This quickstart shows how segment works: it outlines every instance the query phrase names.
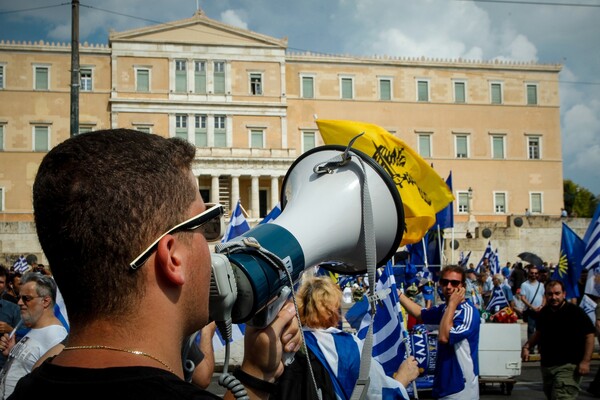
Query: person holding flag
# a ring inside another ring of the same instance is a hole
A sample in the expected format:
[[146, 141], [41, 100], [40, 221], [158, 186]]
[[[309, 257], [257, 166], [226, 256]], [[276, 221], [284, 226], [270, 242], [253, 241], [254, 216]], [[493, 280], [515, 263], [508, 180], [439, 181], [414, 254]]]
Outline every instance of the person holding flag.
[[435, 398], [470, 399], [479, 399], [479, 370], [478, 355], [480, 324], [480, 314], [466, 294], [466, 279], [464, 267], [452, 265], [443, 268], [439, 282], [446, 301], [429, 309], [423, 309], [404, 294], [400, 294], [399, 300], [408, 313], [421, 320], [426, 324], [439, 325], [437, 356], [432, 394]]
[[[359, 373], [360, 358], [363, 344], [357, 336], [340, 330], [336, 328], [341, 317], [340, 312], [342, 294], [338, 286], [330, 279], [326, 277], [305, 277], [302, 282], [297, 293], [298, 310], [303, 327], [305, 342], [310, 353], [314, 354], [319, 361], [328, 371], [338, 399], [349, 399], [353, 392]], [[369, 374], [370, 381], [366, 398], [382, 398], [384, 394], [390, 398], [409, 400], [406, 388], [419, 374], [417, 362], [413, 356], [409, 356], [397, 368], [392, 378], [386, 375], [383, 367], [375, 358], [371, 359]]]

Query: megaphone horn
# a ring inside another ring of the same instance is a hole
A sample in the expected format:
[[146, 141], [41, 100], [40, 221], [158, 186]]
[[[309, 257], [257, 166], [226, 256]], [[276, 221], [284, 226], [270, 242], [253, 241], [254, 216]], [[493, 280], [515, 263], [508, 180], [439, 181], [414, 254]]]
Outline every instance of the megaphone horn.
[[[241, 240], [252, 238], [252, 242], [281, 259], [287, 271], [279, 270], [253, 250], [228, 253], [226, 244], [220, 245], [232, 265], [237, 285], [237, 297], [231, 315], [233, 323], [246, 322], [277, 296], [283, 286], [290, 286], [288, 275], [295, 281], [305, 269], [326, 261], [338, 261], [336, 272], [350, 275], [364, 273], [368, 267], [365, 263], [362, 187], [367, 181], [372, 211], [373, 232], [377, 265], [383, 265], [394, 255], [401, 241], [405, 226], [402, 201], [391, 177], [371, 157], [357, 150], [335, 145], [328, 145], [315, 148], [303, 154], [292, 164], [283, 181], [281, 193], [282, 212], [273, 222], [256, 226], [236, 239]], [[315, 172], [315, 166], [324, 164], [345, 152], [350, 156], [344, 163], [323, 173]]]

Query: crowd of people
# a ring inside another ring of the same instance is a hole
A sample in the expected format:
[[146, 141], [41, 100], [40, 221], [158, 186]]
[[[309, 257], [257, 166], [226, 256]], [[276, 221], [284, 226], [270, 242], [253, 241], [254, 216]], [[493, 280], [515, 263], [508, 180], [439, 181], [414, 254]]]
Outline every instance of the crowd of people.
[[[208, 242], [222, 237], [223, 210], [204, 204], [192, 168], [196, 148], [183, 140], [121, 129], [83, 133], [58, 144], [42, 159], [33, 187], [33, 208], [39, 242], [52, 268], [51, 274], [33, 270], [21, 275], [0, 272], [0, 287], [3, 283], [0, 350], [6, 358], [0, 376], [0, 397], [18, 400], [43, 397], [135, 399], [218, 398], [204, 389], [215, 367], [210, 342], [215, 329], [209, 318], [209, 290], [211, 259]], [[528, 337], [522, 356], [525, 360], [537, 345], [540, 351], [545, 392], [549, 399], [578, 392], [581, 375], [589, 373], [594, 329], [588, 317], [575, 305], [566, 301], [564, 288], [559, 281], [545, 281], [538, 266], [507, 265], [500, 274], [492, 275], [486, 263], [477, 274], [473, 267], [447, 266], [441, 270], [435, 288], [430, 279], [400, 291], [399, 300], [403, 308], [419, 323], [439, 326], [433, 393], [434, 398], [475, 399], [479, 397], [478, 350], [481, 314], [497, 292], [507, 297], [509, 307], [528, 320]], [[244, 388], [229, 386], [225, 398], [237, 398], [247, 394], [251, 399], [283, 398], [282, 382], [295, 382], [285, 378], [296, 364], [284, 365], [283, 352], [302, 354], [296, 361], [322, 367], [316, 377], [328, 398], [349, 398], [359, 381], [362, 343], [353, 335], [339, 329], [344, 292], [328, 278], [305, 278], [298, 291], [298, 309], [303, 328], [298, 324], [294, 303], [285, 303], [271, 324], [262, 328], [247, 326], [244, 337], [244, 355], [241, 365], [233, 374]], [[371, 361], [367, 398], [380, 398], [382, 391], [398, 399], [408, 399], [407, 388], [419, 373], [415, 358], [410, 356], [399, 365], [393, 376], [387, 376], [375, 359]], [[207, 362], [201, 369], [204, 380], [186, 381], [182, 356], [182, 344], [199, 329]], [[54, 314], [58, 283], [69, 315], [68, 331]], [[557, 353], [551, 350], [561, 334], [568, 335], [570, 344]], [[355, 300], [366, 293], [368, 281], [349, 288]], [[21, 323], [28, 331], [20, 338], [15, 331]], [[575, 323], [579, 328], [565, 333]], [[304, 342], [306, 349], [298, 353]]]

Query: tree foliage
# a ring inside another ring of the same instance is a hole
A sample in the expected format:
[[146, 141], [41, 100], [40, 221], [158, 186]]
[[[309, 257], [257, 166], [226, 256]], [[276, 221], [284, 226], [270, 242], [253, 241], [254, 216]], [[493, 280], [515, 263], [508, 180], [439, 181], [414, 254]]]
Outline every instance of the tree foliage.
[[569, 216], [587, 218], [591, 218], [600, 201], [600, 199], [587, 189], [576, 184], [570, 180], [564, 180], [563, 183], [565, 209], [568, 211]]

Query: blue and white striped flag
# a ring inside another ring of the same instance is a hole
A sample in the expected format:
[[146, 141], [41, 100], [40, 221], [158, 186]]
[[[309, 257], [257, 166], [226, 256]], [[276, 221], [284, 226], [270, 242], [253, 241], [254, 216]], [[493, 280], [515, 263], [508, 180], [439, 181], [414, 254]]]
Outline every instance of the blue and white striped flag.
[[493, 252], [491, 244], [491, 241], [488, 241], [488, 243], [483, 255], [476, 267], [476, 272], [480, 274], [480, 267], [483, 265], [484, 259], [488, 258], [488, 261], [491, 261], [491, 257], [492, 259], [494, 253]]
[[[319, 329], [304, 328], [304, 334], [307, 346], [326, 369], [330, 376], [336, 395], [337, 400], [343, 400], [350, 399], [359, 375], [361, 354], [363, 343], [354, 335], [341, 331], [337, 328]], [[372, 361], [370, 367], [369, 376], [370, 380], [366, 398], [371, 399], [409, 399], [406, 389], [397, 381], [387, 374], [378, 362]]]
[[471, 253], [471, 251], [470, 250], [466, 256], [463, 255], [465, 254], [461, 251], [459, 260], [458, 265], [465, 267], [467, 267], [468, 263]]
[[486, 308], [487, 311], [494, 311], [496, 306], [500, 310], [510, 305], [509, 304], [508, 300], [501, 286], [494, 286], [491, 296], [490, 300]]
[[281, 208], [280, 203], [277, 203], [275, 207], [267, 214], [259, 224], [263, 224], [272, 222], [274, 220], [280, 215], [282, 211]]
[[581, 261], [582, 269], [588, 270], [588, 278], [586, 282], [585, 293], [599, 297], [600, 297], [600, 204], [596, 210], [589, 226], [583, 240], [585, 245], [584, 254]]
[[580, 306], [585, 312], [591, 320], [594, 325], [596, 322], [595, 310], [597, 306], [597, 303], [588, 296], [584, 294], [580, 303]]
[[55, 301], [54, 312], [55, 316], [60, 320], [62, 324], [69, 333], [70, 329], [67, 311], [65, 303], [59, 288], [57, 285], [56, 303]]
[[[237, 204], [231, 215], [230, 221], [225, 234], [222, 240], [222, 243], [227, 242], [241, 235], [250, 230], [250, 226], [244, 216], [240, 201], [238, 200]], [[232, 324], [232, 342], [241, 339], [243, 339], [245, 331], [245, 324]], [[215, 351], [224, 347], [227, 341], [221, 336], [221, 332], [217, 329], [213, 338], [213, 347]]]
[[29, 269], [29, 265], [26, 260], [26, 259], [22, 254], [15, 262], [12, 267], [15, 272], [23, 273], [27, 271]]
[[227, 242], [237, 237], [250, 230], [250, 226], [245, 218], [243, 213], [241, 204], [239, 200], [234, 210], [231, 215], [230, 221], [224, 236], [221, 241], [223, 243]]
[[[405, 348], [402, 341], [402, 317], [395, 279], [392, 268], [391, 262], [388, 262], [381, 272], [377, 281], [375, 291], [379, 291], [390, 289], [389, 295], [377, 304], [375, 318], [373, 324], [373, 350], [372, 355], [383, 367], [387, 375], [392, 375], [397, 369], [405, 357]], [[368, 305], [365, 296], [363, 300], [355, 304], [346, 314], [346, 318], [350, 324], [349, 314], [354, 321], [358, 322], [357, 316], [361, 310], [365, 312], [357, 329], [357, 335], [359, 339], [364, 340], [367, 334], [368, 328], [371, 321], [371, 316], [368, 310]], [[351, 310], [356, 306], [357, 310]]]
[[496, 249], [492, 254], [489, 259], [489, 261], [490, 269], [492, 274], [497, 274], [501, 272], [498, 254], [498, 250], [496, 247]]

